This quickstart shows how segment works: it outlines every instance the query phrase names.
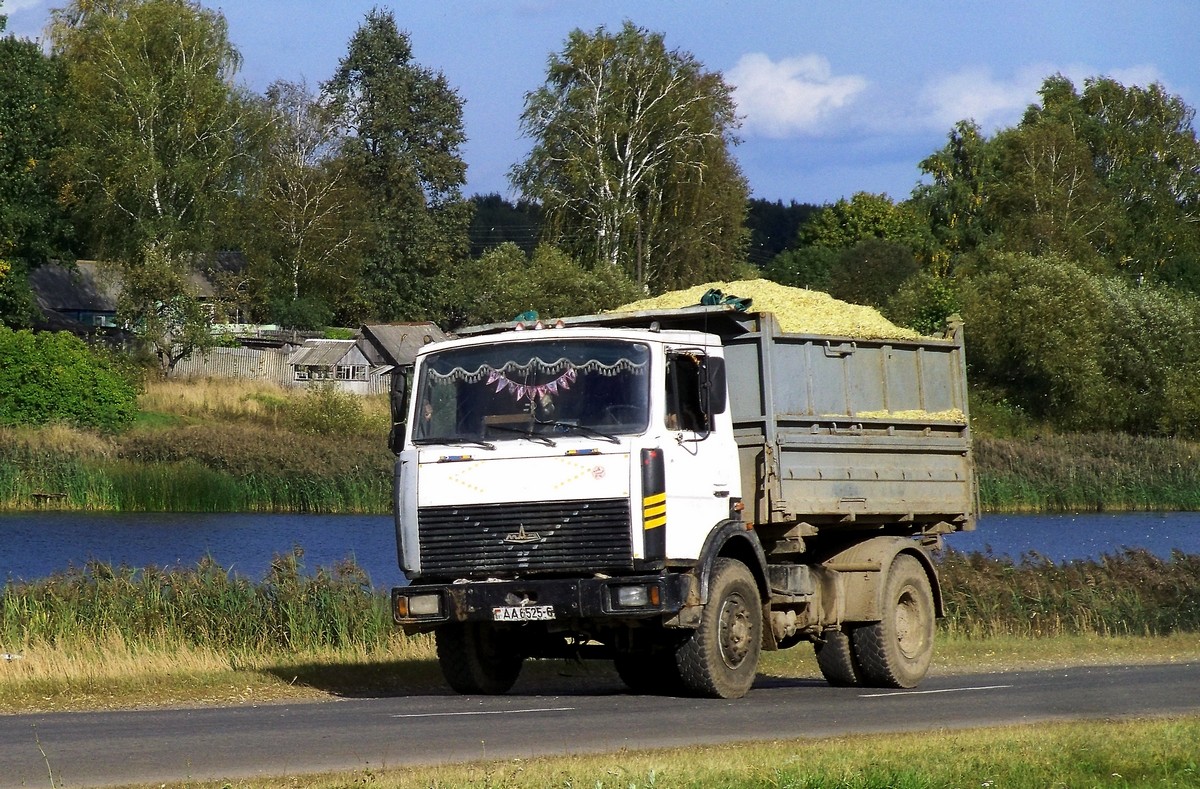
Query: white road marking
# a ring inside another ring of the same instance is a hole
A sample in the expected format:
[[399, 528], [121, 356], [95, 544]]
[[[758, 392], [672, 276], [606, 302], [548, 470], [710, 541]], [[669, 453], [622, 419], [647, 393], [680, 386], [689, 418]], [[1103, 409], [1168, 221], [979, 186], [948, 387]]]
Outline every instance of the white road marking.
[[860, 698], [877, 698], [895, 696], [932, 694], [1005, 689], [1013, 687], [1013, 685], [995, 685], [991, 686], [983, 686], [914, 691], [896, 691], [883, 693], [869, 694], [860, 694]]
[[567, 711], [572, 711], [577, 708], [563, 707], [557, 708], [538, 708], [509, 710], [475, 711], [432, 713], [404, 714], [395, 714], [388, 716], [394, 718], [416, 718], [462, 716], [499, 715]]

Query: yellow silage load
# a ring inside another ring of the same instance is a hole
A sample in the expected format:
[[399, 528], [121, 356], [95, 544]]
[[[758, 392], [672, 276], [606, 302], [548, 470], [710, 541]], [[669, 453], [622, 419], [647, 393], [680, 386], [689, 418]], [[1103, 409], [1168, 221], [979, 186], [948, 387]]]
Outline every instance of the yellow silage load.
[[712, 282], [638, 301], [615, 308], [614, 313], [675, 308], [699, 305], [704, 294], [715, 288], [725, 295], [752, 299], [751, 311], [773, 313], [783, 332], [790, 333], [844, 336], [860, 339], [917, 339], [921, 337], [916, 331], [894, 325], [873, 308], [840, 301], [823, 292], [789, 287], [763, 279], [726, 282]]

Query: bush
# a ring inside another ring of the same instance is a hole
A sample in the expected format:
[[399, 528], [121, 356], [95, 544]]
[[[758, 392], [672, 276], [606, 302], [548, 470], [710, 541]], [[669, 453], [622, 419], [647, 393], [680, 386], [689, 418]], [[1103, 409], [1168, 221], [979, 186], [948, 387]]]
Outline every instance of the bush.
[[386, 435], [389, 425], [385, 423], [375, 423], [364, 411], [361, 397], [328, 384], [309, 387], [303, 397], [294, 400], [286, 416], [287, 423], [294, 429], [304, 433], [322, 435], [368, 435], [379, 436]]
[[1135, 287], [1116, 278], [1093, 274], [1072, 262], [1046, 257], [999, 255], [983, 263], [984, 271], [970, 277], [962, 291], [973, 386], [993, 389], [1032, 416], [1071, 430], [1106, 430], [1191, 437], [1200, 436], [1200, 384], [1200, 300], [1153, 286]]
[[0, 425], [37, 425], [59, 422], [114, 431], [129, 424], [137, 414], [137, 388], [131, 377], [109, 356], [91, 349], [81, 340], [67, 333], [34, 333], [24, 330], [15, 332], [0, 326]]

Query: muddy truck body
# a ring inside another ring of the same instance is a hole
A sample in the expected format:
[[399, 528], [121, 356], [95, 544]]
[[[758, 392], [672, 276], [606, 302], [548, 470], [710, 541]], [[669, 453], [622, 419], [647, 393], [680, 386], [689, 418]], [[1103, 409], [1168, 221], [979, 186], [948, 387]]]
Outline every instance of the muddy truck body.
[[633, 690], [738, 698], [751, 688], [761, 652], [812, 643], [822, 673], [831, 684], [913, 687], [927, 674], [942, 598], [932, 553], [946, 533], [974, 528], [977, 495], [971, 450], [961, 326], [949, 326], [944, 339], [879, 339], [784, 333], [773, 315], [721, 305], [567, 318], [550, 328], [494, 325], [426, 346], [393, 392], [396, 526], [400, 565], [409, 583], [392, 591], [393, 618], [407, 633], [434, 632], [440, 665], [451, 687], [462, 693], [503, 693], [512, 687], [526, 659], [563, 657], [608, 659]]

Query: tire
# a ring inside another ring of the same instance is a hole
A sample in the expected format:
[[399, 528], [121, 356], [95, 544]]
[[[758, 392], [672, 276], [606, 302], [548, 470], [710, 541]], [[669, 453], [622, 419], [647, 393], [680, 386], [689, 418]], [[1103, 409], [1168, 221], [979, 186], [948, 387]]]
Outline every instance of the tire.
[[814, 642], [814, 651], [817, 662], [823, 676], [830, 685], [837, 687], [848, 687], [859, 686], [863, 684], [862, 670], [854, 653], [850, 635], [845, 630], [829, 630], [822, 634], [823, 641]]
[[668, 652], [637, 652], [617, 654], [614, 658], [614, 666], [619, 677], [629, 689], [636, 693], [667, 695], [679, 693], [683, 688], [673, 654]]
[[510, 632], [489, 624], [467, 623], [441, 626], [436, 632], [436, 648], [439, 664], [445, 678], [452, 689], [461, 694], [475, 694], [496, 695], [506, 693], [515, 683], [521, 671], [523, 658]]
[[866, 684], [877, 687], [910, 688], [915, 686], [925, 677], [932, 658], [935, 622], [934, 602], [929, 577], [921, 563], [912, 556], [898, 555], [889, 569], [883, 596], [883, 619], [878, 622], [856, 627], [851, 634], [853, 653], [857, 658]]
[[740, 698], [748, 692], [755, 678], [762, 644], [763, 628], [762, 604], [755, 581], [748, 568], [740, 562], [726, 558], [718, 558], [714, 564], [709, 593], [709, 601], [701, 615], [699, 626], [677, 650], [675, 657], [679, 675], [686, 689], [696, 695], [727, 699]]

